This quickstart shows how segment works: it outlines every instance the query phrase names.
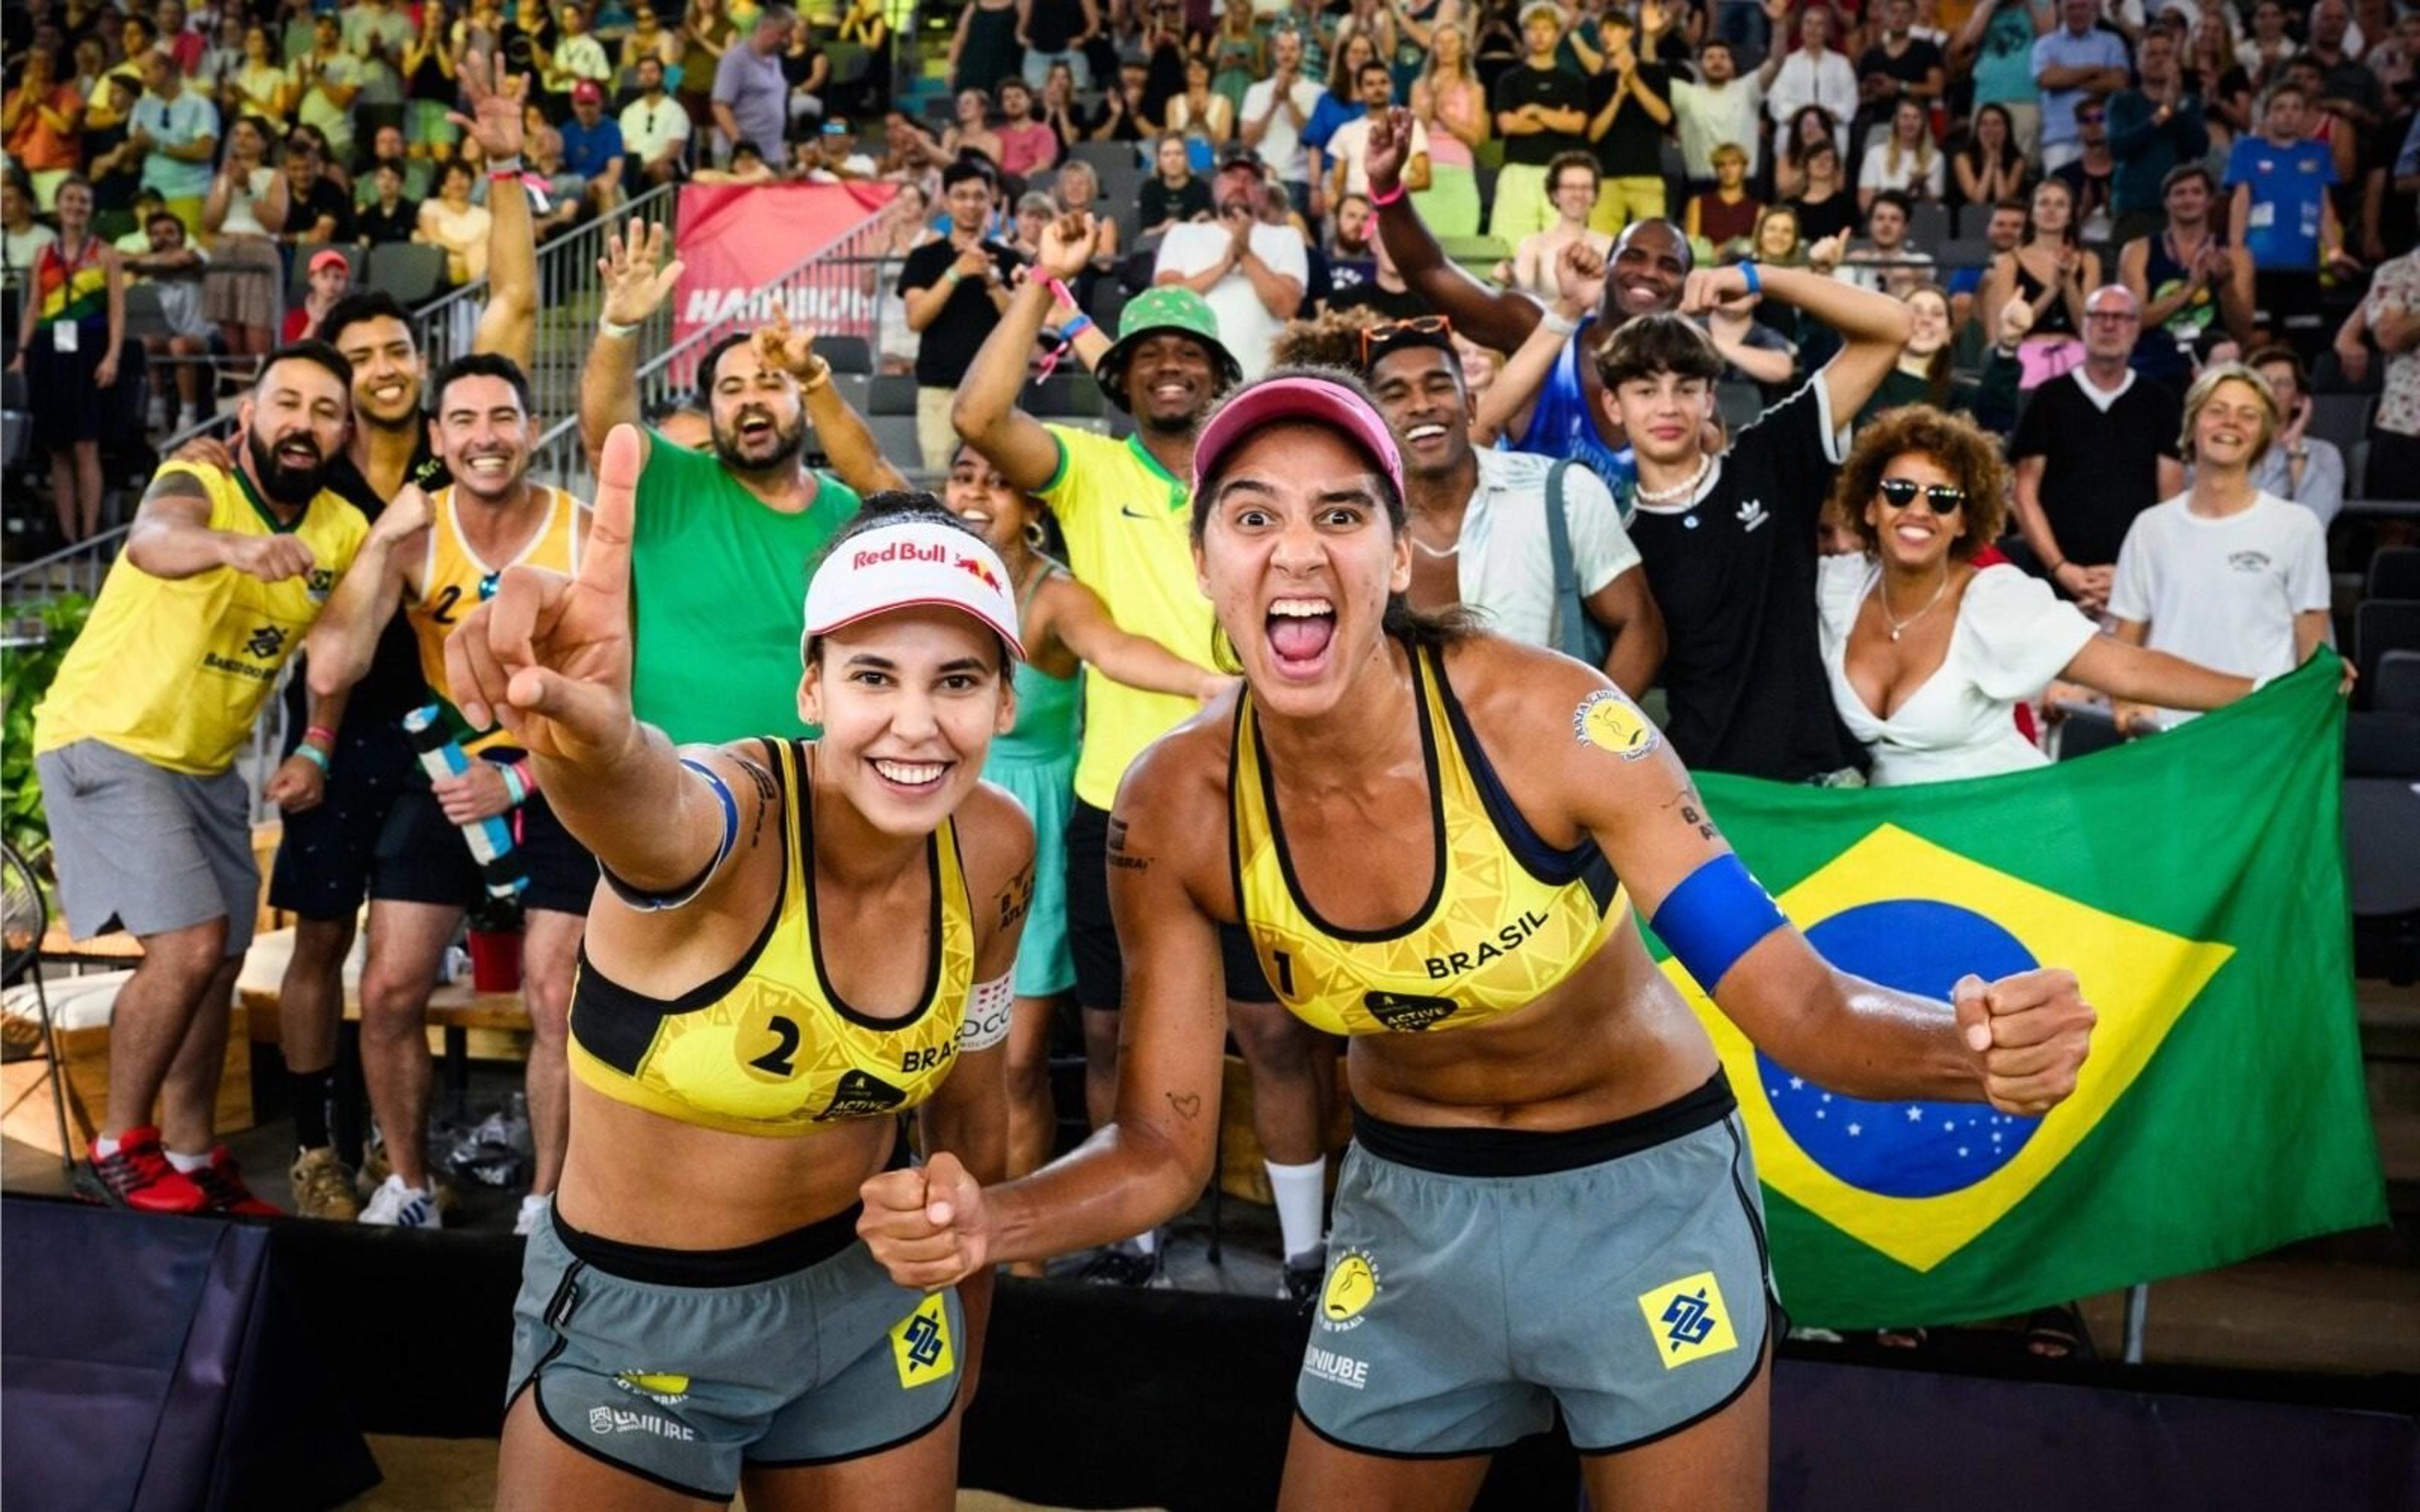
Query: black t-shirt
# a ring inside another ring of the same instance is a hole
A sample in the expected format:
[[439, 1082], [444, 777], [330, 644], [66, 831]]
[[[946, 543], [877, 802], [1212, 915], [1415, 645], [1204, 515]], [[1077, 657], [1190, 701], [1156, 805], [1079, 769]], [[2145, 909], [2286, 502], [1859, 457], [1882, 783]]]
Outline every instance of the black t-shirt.
[[1033, 51], [1041, 53], [1058, 53], [1069, 50], [1074, 38], [1083, 25], [1083, 10], [1079, 0], [1033, 0], [1027, 32]]
[[1407, 288], [1398, 292], [1384, 289], [1371, 277], [1337, 292], [1327, 302], [1331, 312], [1366, 308], [1387, 320], [1404, 320], [1436, 314], [1435, 306], [1415, 289]]
[[1844, 232], [1853, 233], [1857, 229], [1856, 200], [1851, 193], [1841, 189], [1819, 203], [1801, 199], [1787, 202], [1799, 220], [1802, 241], [1808, 244]]
[[1210, 213], [1214, 208], [1208, 182], [1198, 176], [1189, 177], [1180, 189], [1171, 190], [1156, 176], [1145, 183], [1140, 193], [1140, 225], [1147, 230], [1171, 219], [1184, 222]]
[[[1498, 114], [1513, 111], [1528, 103], [1555, 110], [1586, 110], [1588, 94], [1585, 80], [1558, 69], [1538, 69], [1525, 62], [1507, 70], [1497, 82], [1491, 100], [1492, 109]], [[1586, 147], [1584, 134], [1548, 131], [1525, 134], [1503, 134], [1505, 162], [1544, 166], [1558, 153]]]
[[357, 214], [357, 236], [365, 238], [373, 245], [410, 241], [416, 227], [419, 203], [402, 198], [391, 215], [374, 202]]
[[[373, 739], [391, 733], [399, 741], [401, 716], [431, 702], [413, 633], [400, 607], [380, 632], [367, 673], [350, 689], [339, 735], [344, 742]], [[352, 504], [373, 523], [381, 516], [387, 501], [377, 494], [348, 455], [339, 455], [329, 469], [324, 486]], [[421, 434], [406, 478], [431, 493], [450, 483], [450, 475], [429, 448], [425, 426], [414, 424]], [[308, 680], [299, 673], [289, 679], [286, 696], [288, 714], [288, 755], [307, 729]]]
[[337, 185], [323, 176], [315, 179], [307, 194], [290, 208], [285, 225], [288, 232], [297, 233], [312, 229], [323, 216], [332, 218], [334, 223], [326, 239], [333, 244], [356, 240], [355, 218], [351, 199]]
[[1873, 76], [1886, 77], [1903, 85], [1921, 85], [1932, 69], [1947, 67], [1941, 49], [1926, 39], [1914, 38], [1900, 57], [1893, 58], [1883, 44], [1878, 43], [1867, 49], [1858, 61], [1856, 71], [1861, 79]]
[[[1592, 145], [1605, 178], [1661, 176], [1660, 146], [1664, 131], [1633, 95], [1623, 102], [1606, 134]], [[1609, 68], [1590, 81], [1587, 103], [1591, 120], [1602, 114], [1622, 85], [1618, 75]], [[1640, 63], [1636, 70], [1645, 87], [1668, 106], [1670, 70], [1660, 64]]]
[[2129, 371], [2126, 388], [2105, 411], [2086, 393], [2080, 369], [2040, 385], [2026, 406], [2009, 445], [2011, 460], [2042, 457], [2043, 472], [2039, 492], [2041, 507], [2064, 558], [2085, 565], [2113, 564], [2134, 517], [2160, 501], [2157, 466], [2161, 457], [2179, 458], [2182, 406], [2171, 389]]
[[2097, 213], [2105, 213], [2110, 208], [2116, 163], [2112, 162], [2110, 171], [2096, 175], [2088, 169], [2085, 161], [2079, 158], [2054, 171], [2052, 177], [2065, 183], [2072, 195], [2073, 213], [2078, 226]]
[[1677, 752], [1692, 767], [1796, 782], [1867, 762], [1863, 750], [1838, 720], [1819, 649], [1817, 594], [1817, 521], [1836, 473], [1836, 435], [1826, 433], [1823, 382], [1818, 377], [1740, 432], [1692, 505], [1639, 506], [1628, 527], [1668, 628], [1669, 647], [1662, 676], [1671, 709], [1666, 729]]
[[[938, 316], [923, 330], [914, 372], [919, 386], [954, 388], [961, 382], [977, 351], [998, 323], [999, 316], [983, 281], [969, 276], [959, 282]], [[943, 283], [960, 253], [947, 239], [916, 247], [907, 255], [897, 288], [902, 296]], [[1025, 260], [1011, 248], [988, 240], [981, 245], [1005, 280]]]

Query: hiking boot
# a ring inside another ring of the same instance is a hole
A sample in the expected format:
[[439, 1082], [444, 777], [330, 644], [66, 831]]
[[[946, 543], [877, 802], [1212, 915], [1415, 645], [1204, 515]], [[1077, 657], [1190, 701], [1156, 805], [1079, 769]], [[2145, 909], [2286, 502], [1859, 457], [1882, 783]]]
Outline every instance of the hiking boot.
[[332, 1147], [300, 1150], [288, 1173], [298, 1216], [351, 1223], [360, 1216], [361, 1204], [350, 1175]]

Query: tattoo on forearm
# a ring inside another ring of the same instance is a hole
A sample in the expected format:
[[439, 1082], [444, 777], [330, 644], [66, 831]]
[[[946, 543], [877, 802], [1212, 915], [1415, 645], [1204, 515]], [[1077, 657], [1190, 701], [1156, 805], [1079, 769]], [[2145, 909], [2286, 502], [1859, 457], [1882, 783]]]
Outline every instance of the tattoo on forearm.
[[1719, 839], [1717, 829], [1704, 812], [1701, 800], [1694, 786], [1685, 786], [1674, 797], [1662, 806], [1667, 810], [1677, 809], [1682, 822], [1696, 829], [1703, 840], [1714, 841]]
[[160, 472], [147, 486], [143, 497], [143, 502], [169, 500], [193, 500], [208, 503], [209, 497], [206, 486], [198, 476], [189, 471], [178, 471]]
[[1124, 819], [1113, 817], [1108, 821], [1107, 841], [1107, 861], [1110, 867], [1140, 871], [1148, 870], [1153, 858], [1134, 853], [1128, 844], [1128, 823]]
[[1171, 1091], [1165, 1094], [1171, 1108], [1180, 1118], [1189, 1122], [1198, 1118], [1202, 1110], [1202, 1097], [1198, 1093], [1179, 1093]]
[[1013, 929], [1026, 918], [1032, 901], [1035, 879], [1034, 868], [1030, 862], [1009, 883], [1000, 897], [1000, 931], [1005, 933]]

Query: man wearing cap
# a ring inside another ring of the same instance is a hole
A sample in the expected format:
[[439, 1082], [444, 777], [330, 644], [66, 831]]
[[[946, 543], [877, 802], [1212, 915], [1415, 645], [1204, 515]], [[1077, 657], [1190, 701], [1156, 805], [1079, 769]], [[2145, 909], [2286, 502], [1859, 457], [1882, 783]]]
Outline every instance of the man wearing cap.
[[1270, 343], [1282, 324], [1299, 310], [1309, 274], [1308, 251], [1302, 236], [1289, 221], [1274, 221], [1264, 214], [1273, 193], [1256, 162], [1248, 158], [1227, 162], [1218, 171], [1213, 186], [1218, 219], [1214, 223], [1185, 223], [1171, 227], [1161, 243], [1153, 275], [1156, 286], [1182, 286], [1202, 297], [1213, 314], [1216, 331], [1238, 363], [1243, 380], [1254, 379], [1268, 369]]
[[1280, 364], [1344, 366], [1361, 373], [1403, 455], [1413, 554], [1409, 599], [1418, 609], [1466, 604], [1501, 635], [1595, 662], [1634, 700], [1645, 695], [1664, 657], [1666, 631], [1611, 493], [1590, 469], [1531, 453], [1472, 447], [1472, 404], [1449, 325], [1432, 319], [1375, 324], [1326, 320], [1297, 322], [1278, 344]]
[[1615, 241], [1597, 313], [1575, 321], [1551, 312], [1523, 293], [1481, 282], [1448, 259], [1400, 181], [1412, 124], [1407, 111], [1396, 109], [1372, 123], [1367, 162], [1382, 239], [1405, 281], [1450, 318], [1457, 331], [1481, 346], [1515, 354], [1541, 330], [1562, 344], [1536, 400], [1513, 417], [1503, 432], [1515, 448], [1586, 463], [1624, 501], [1634, 469], [1621, 453], [1626, 441], [1602, 401], [1602, 386], [1587, 355], [1606, 331], [1636, 316], [1676, 310], [1694, 260], [1684, 233], [1667, 219], [1633, 221]]
[[[813, 332], [795, 329], [778, 310], [771, 325], [721, 336], [697, 361], [697, 385], [711, 413], [713, 454], [693, 453], [642, 427], [633, 567], [635, 588], [633, 694], [639, 717], [680, 743], [719, 744], [766, 733], [810, 734], [794, 698], [801, 622], [797, 584], [865, 494], [906, 487], [863, 421], [831, 384], [830, 365], [813, 352]], [[637, 335], [673, 290], [682, 265], [664, 262], [665, 227], [633, 225], [625, 237], [609, 239], [599, 332], [582, 373], [580, 420], [592, 457], [615, 424], [641, 425]], [[831, 471], [801, 466], [810, 428]]]
[[[1197, 665], [1212, 669], [1214, 614], [1197, 581], [1189, 532], [1190, 472], [1198, 429], [1218, 395], [1239, 379], [1240, 364], [1202, 296], [1176, 283], [1157, 285], [1125, 306], [1117, 341], [1091, 358], [1104, 395], [1135, 417], [1137, 432], [1121, 442], [1079, 428], [1044, 424], [1016, 409], [1030, 353], [1054, 303], [1049, 279], [1074, 279], [1089, 262], [1096, 233], [1089, 215], [1077, 214], [1044, 228], [1035, 278], [1019, 287], [968, 374], [953, 411], [954, 426], [1016, 486], [1047, 501], [1063, 526], [1075, 576], [1100, 595], [1120, 629], [1151, 639]], [[1067, 910], [1088, 1052], [1087, 1103], [1098, 1123], [1112, 1105], [1124, 963], [1108, 903], [1108, 868], [1122, 861], [1109, 815], [1125, 769], [1154, 740], [1198, 711], [1188, 700], [1131, 689], [1099, 677], [1085, 679], [1085, 737], [1075, 778], [1076, 806], [1068, 832]], [[1290, 1296], [1308, 1297], [1322, 1276], [1320, 1217], [1325, 1184], [1313, 1036], [1280, 1008], [1239, 931], [1223, 940], [1231, 1026], [1253, 1075], [1254, 1119], [1279, 1209]], [[1132, 1250], [1104, 1250], [1088, 1273], [1095, 1279], [1141, 1287], [1156, 1280], [1160, 1259], [1148, 1234]]]
[[604, 90], [593, 80], [582, 80], [571, 89], [572, 117], [559, 128], [565, 166], [584, 182], [589, 212], [598, 214], [610, 213], [621, 204], [626, 146], [619, 123], [604, 114]]

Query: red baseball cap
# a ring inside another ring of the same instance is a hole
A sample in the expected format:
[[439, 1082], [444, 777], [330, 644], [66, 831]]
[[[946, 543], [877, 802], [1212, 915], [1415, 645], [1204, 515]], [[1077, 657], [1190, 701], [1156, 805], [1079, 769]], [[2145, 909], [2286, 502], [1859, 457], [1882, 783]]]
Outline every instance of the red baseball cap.
[[575, 84], [571, 91], [571, 99], [574, 103], [601, 103], [604, 98], [601, 88], [595, 81], [582, 80]]
[[1193, 488], [1198, 492], [1222, 458], [1249, 436], [1269, 424], [1309, 421], [1339, 431], [1382, 468], [1400, 498], [1405, 493], [1400, 452], [1389, 427], [1369, 402], [1354, 390], [1329, 379], [1311, 376], [1286, 376], [1262, 379], [1236, 392], [1211, 416], [1197, 440], [1193, 459]]
[[306, 271], [313, 274], [333, 268], [340, 268], [350, 273], [350, 262], [343, 253], [333, 248], [324, 248], [312, 255], [308, 262]]

